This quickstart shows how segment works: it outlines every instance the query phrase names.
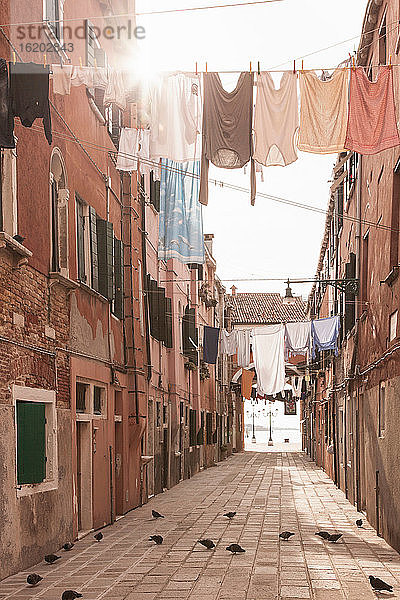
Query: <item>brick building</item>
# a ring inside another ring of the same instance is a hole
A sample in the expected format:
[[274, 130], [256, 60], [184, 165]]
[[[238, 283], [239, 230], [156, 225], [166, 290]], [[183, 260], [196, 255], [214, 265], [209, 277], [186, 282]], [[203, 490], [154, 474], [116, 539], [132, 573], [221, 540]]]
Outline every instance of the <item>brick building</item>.
[[[225, 357], [216, 366], [201, 364], [203, 325], [223, 326], [225, 290], [216, 276], [216, 264], [212, 254], [212, 235], [206, 236], [206, 261], [204, 265], [184, 265], [176, 261], [162, 262], [157, 258], [159, 187], [150, 177], [118, 173], [115, 165], [121, 127], [137, 125], [135, 89], [128, 84], [126, 109], [112, 103], [106, 106], [100, 89], [73, 86], [69, 95], [55, 95], [50, 80], [50, 94], [53, 140], [49, 146], [38, 119], [30, 129], [15, 121], [16, 150], [1, 150], [0, 243], [0, 406], [1, 412], [0, 579], [41, 560], [46, 553], [57, 552], [64, 543], [107, 525], [156, 494], [232, 453], [231, 404]], [[50, 61], [97, 66], [125, 67], [135, 54], [135, 39], [117, 40], [95, 35], [96, 28], [120, 23], [112, 14], [134, 14], [134, 1], [68, 3], [57, 0], [35, 1], [26, 6], [9, 1], [0, 4], [1, 22], [43, 21], [43, 38], [55, 48]], [[33, 57], [24, 43], [16, 47], [14, 32], [0, 27], [1, 57], [29, 63]], [[71, 56], [66, 55], [62, 43], [69, 23], [76, 23], [82, 13], [92, 16], [81, 24], [86, 35], [77, 36]], [[49, 61], [49, 55], [35, 55], [35, 62]]]
[[[310, 314], [322, 317], [340, 313], [342, 319], [340, 352], [338, 358], [327, 353], [313, 368], [311, 394], [306, 404], [304, 417], [309, 425], [304, 439], [307, 450], [328, 473], [375, 528], [394, 548], [400, 549], [400, 516], [398, 503], [399, 481], [396, 475], [400, 449], [398, 441], [397, 420], [400, 377], [398, 312], [400, 299], [399, 266], [399, 151], [397, 147], [372, 156], [359, 156], [352, 153], [341, 153], [336, 162], [328, 214], [317, 274], [322, 279], [355, 279], [359, 281], [358, 295], [349, 285], [344, 291], [334, 286], [315, 285], [309, 300]], [[378, 75], [378, 65], [398, 62], [399, 40], [399, 3], [392, 0], [370, 0], [367, 7], [357, 59], [358, 63], [366, 68], [370, 79]], [[399, 98], [400, 86], [398, 69], [393, 68], [395, 99]], [[327, 448], [334, 449], [334, 454], [327, 453]]]

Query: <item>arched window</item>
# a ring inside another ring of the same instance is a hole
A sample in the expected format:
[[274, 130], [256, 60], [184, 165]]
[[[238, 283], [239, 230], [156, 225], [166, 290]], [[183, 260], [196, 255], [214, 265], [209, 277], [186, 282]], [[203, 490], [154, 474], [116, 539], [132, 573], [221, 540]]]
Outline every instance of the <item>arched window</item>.
[[68, 252], [68, 207], [69, 191], [67, 188], [66, 174], [63, 157], [59, 149], [55, 148], [51, 156], [50, 169], [50, 198], [51, 220], [51, 249], [50, 268], [51, 272], [58, 272], [65, 277], [69, 277]]

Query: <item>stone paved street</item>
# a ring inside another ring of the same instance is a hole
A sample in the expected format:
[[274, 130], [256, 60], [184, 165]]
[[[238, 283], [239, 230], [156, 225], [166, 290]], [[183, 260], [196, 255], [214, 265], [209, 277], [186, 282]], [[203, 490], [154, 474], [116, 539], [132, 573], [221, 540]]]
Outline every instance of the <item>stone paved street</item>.
[[[92, 534], [78, 542], [71, 552], [59, 551], [63, 558], [53, 566], [41, 563], [2, 582], [0, 593], [2, 599], [59, 599], [64, 589], [76, 589], [82, 592], [85, 600], [106, 599], [153, 600], [182, 599], [211, 600], [258, 600], [314, 598], [318, 600], [348, 599], [355, 600], [374, 598], [367, 575], [374, 574], [395, 586], [395, 593], [386, 597], [400, 597], [400, 556], [377, 536], [368, 524], [359, 531], [354, 522], [359, 515], [323, 472], [301, 453], [274, 453], [248, 452], [233, 457], [214, 468], [209, 469], [152, 500], [148, 505], [136, 510], [103, 531], [105, 537], [100, 543], [94, 542]], [[337, 544], [328, 543], [315, 536], [314, 532], [323, 529], [341, 532], [345, 535]], [[37, 588], [29, 588], [25, 582], [27, 573], [36, 571], [45, 578]], [[245, 554], [233, 556], [224, 549], [230, 542], [239, 542], [246, 550]], [[211, 537], [218, 546], [210, 552], [195, 542], [202, 537]], [[279, 541], [278, 532], [286, 528], [297, 534], [289, 542]], [[164, 536], [164, 545], [157, 546], [147, 540], [155, 532]], [[149, 515], [152, 507], [165, 514], [165, 519], [154, 522]], [[221, 515], [228, 510], [237, 510], [237, 516], [230, 522]]]

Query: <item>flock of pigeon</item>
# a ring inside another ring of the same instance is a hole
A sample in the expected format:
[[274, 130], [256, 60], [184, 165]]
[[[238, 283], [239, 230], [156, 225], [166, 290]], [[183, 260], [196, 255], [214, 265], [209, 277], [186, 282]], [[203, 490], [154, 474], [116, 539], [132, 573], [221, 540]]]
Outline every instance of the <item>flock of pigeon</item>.
[[[377, 577], [370, 575], [369, 579], [372, 589], [379, 592], [384, 591], [393, 592], [393, 587]], [[329, 542], [335, 543], [343, 536], [339, 533], [330, 533], [326, 531], [319, 531], [314, 534]], [[65, 590], [62, 595], [62, 600], [74, 600], [81, 597], [83, 595], [73, 590]], [[224, 548], [234, 555], [244, 553], [245, 549], [235, 542]], [[37, 586], [43, 578], [35, 572], [27, 576], [27, 583], [31, 586]], [[216, 545], [209, 537], [196, 541], [209, 550], [215, 549]], [[51, 565], [62, 557], [53, 554], [49, 554], [44, 557], [45, 562]], [[279, 534], [279, 538], [288, 542], [295, 533], [288, 531], [284, 531]], [[154, 541], [156, 545], [161, 545], [164, 538], [160, 535], [151, 535], [149, 541]], [[157, 520], [166, 517], [153, 509], [152, 512], [152, 517]], [[70, 551], [75, 545], [71, 542], [66, 542], [62, 548], [66, 551]], [[231, 520], [235, 517], [236, 512], [226, 512], [223, 516]], [[103, 534], [100, 532], [94, 535], [94, 539], [99, 543], [103, 538]], [[362, 518], [355, 521], [358, 528], [363, 528], [363, 523]]]

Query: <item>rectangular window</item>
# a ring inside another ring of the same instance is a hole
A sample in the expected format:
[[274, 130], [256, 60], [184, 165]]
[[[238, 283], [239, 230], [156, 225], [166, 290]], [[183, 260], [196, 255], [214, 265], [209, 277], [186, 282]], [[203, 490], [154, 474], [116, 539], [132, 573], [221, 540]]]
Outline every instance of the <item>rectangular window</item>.
[[45, 20], [48, 24], [52, 32], [58, 40], [61, 40], [61, 19], [60, 0], [45, 0]]
[[397, 336], [398, 313], [398, 311], [397, 310], [390, 315], [389, 332], [389, 342], [392, 342]]
[[88, 402], [88, 386], [82, 383], [78, 382], [76, 384], [76, 412], [82, 413], [86, 413], [89, 409]]
[[[344, 333], [351, 331], [355, 324], [355, 309], [356, 295], [351, 291], [346, 291], [344, 295], [345, 304], [344, 308], [345, 322]], [[349, 258], [349, 262], [345, 264], [345, 279], [356, 279], [356, 257], [355, 253], [350, 253]]]
[[385, 388], [385, 384], [381, 381], [379, 388], [378, 414], [378, 433], [379, 437], [382, 437], [385, 429], [385, 392], [386, 392]]
[[56, 391], [13, 385], [12, 392], [15, 415], [16, 464], [15, 481], [17, 487], [16, 494], [17, 498], [38, 493], [57, 489], [58, 485], [57, 417], [55, 405], [56, 397]]
[[189, 446], [193, 446], [197, 445], [197, 411], [195, 410], [190, 409], [189, 418]]
[[157, 427], [161, 427], [161, 404], [160, 402], [156, 402], [156, 425]]
[[200, 416], [200, 428], [197, 435], [197, 445], [203, 445], [204, 443], [204, 432], [205, 426], [204, 411], [201, 411]]
[[85, 224], [84, 205], [82, 201], [76, 196], [76, 217], [77, 239], [77, 262], [78, 280], [85, 283], [87, 282], [86, 263], [86, 254], [85, 231]]
[[103, 407], [104, 403], [103, 401], [104, 393], [104, 389], [100, 387], [96, 386], [94, 386], [93, 393], [93, 411], [95, 415], [101, 415], [103, 412]]
[[207, 445], [209, 445], [213, 443], [213, 414], [211, 413], [207, 413], [206, 416], [206, 441]]
[[17, 485], [26, 484], [42, 483], [46, 477], [46, 429], [45, 404], [40, 402], [16, 401], [16, 408], [17, 434]]

